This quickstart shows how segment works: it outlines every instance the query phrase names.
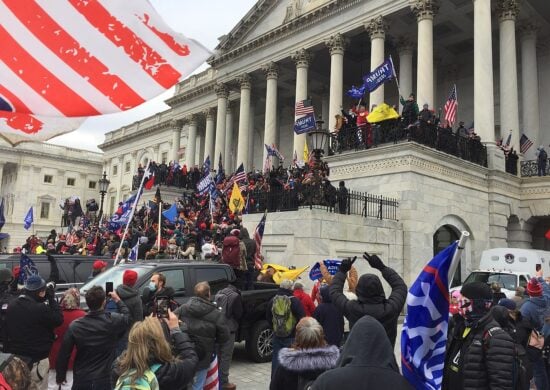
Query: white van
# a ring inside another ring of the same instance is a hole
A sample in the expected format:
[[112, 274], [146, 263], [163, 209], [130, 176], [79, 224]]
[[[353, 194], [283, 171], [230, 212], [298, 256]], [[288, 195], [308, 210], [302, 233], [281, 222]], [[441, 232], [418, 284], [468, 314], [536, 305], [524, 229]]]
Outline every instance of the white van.
[[[544, 276], [550, 276], [550, 252], [530, 249], [514, 248], [494, 248], [483, 252], [481, 257], [479, 269], [472, 271], [470, 275], [466, 278], [463, 284], [479, 281], [484, 282], [490, 285], [495, 282], [500, 284], [502, 292], [509, 298], [513, 297], [517, 286], [526, 287], [528, 281], [531, 277], [536, 275], [537, 270], [541, 267]], [[462, 286], [458, 286], [450, 290], [460, 290]]]

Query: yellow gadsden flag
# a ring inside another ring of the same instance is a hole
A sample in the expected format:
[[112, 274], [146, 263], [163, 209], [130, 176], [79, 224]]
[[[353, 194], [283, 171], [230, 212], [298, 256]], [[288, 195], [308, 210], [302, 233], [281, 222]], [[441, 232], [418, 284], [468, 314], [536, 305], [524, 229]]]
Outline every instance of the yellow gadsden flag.
[[276, 284], [280, 284], [281, 280], [288, 279], [294, 281], [305, 271], [309, 268], [309, 266], [298, 268], [290, 268], [278, 264], [268, 263], [264, 263], [260, 272], [265, 273], [268, 267], [274, 268], [276, 273], [272, 276]]
[[235, 182], [233, 186], [232, 193], [229, 202], [229, 206], [230, 210], [234, 213], [239, 212], [244, 208], [245, 202], [241, 192], [236, 182]]
[[309, 160], [309, 151], [307, 143], [307, 139], [304, 143], [303, 158], [304, 163], [307, 164]]
[[387, 120], [391, 119], [395, 119], [399, 118], [399, 114], [391, 107], [385, 103], [382, 103], [375, 108], [367, 117], [368, 123], [376, 123]]

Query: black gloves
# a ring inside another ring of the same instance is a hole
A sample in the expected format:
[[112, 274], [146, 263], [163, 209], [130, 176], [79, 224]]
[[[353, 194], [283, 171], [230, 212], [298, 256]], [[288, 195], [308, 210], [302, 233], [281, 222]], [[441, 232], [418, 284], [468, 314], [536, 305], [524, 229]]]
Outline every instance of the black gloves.
[[339, 268], [339, 271], [345, 273], [347, 273], [351, 268], [357, 257], [355, 256], [353, 259], [349, 258], [343, 260]]
[[376, 255], [370, 255], [366, 252], [364, 252], [363, 257], [369, 264], [371, 267], [379, 270], [383, 270], [386, 266], [385, 266], [380, 258]]

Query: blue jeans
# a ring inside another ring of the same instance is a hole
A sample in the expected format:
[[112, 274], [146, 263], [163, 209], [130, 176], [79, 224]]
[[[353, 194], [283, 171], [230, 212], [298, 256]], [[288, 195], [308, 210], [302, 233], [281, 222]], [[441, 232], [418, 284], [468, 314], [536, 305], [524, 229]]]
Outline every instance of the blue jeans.
[[542, 358], [531, 361], [533, 370], [533, 377], [537, 390], [549, 390], [549, 383], [547, 375], [546, 368], [544, 362]]
[[284, 338], [278, 337], [274, 335], [272, 339], [272, 346], [273, 350], [272, 357], [272, 363], [271, 376], [272, 378], [276, 369], [279, 364], [278, 356], [279, 352], [282, 348], [286, 348], [290, 347], [293, 341], [292, 337]]
[[195, 374], [192, 384], [192, 390], [203, 390], [204, 384], [206, 379], [208, 368], [204, 368], [206, 369], [198, 370]]

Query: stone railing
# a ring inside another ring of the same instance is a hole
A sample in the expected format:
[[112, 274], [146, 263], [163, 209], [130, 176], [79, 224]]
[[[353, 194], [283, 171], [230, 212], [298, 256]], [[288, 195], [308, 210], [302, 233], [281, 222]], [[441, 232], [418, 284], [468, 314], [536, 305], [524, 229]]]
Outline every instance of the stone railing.
[[525, 161], [521, 161], [521, 177], [525, 177], [546, 176], [550, 176], [550, 164], [547, 163], [544, 168], [544, 170], [542, 166], [539, 173], [539, 165], [537, 160], [529, 160]]

